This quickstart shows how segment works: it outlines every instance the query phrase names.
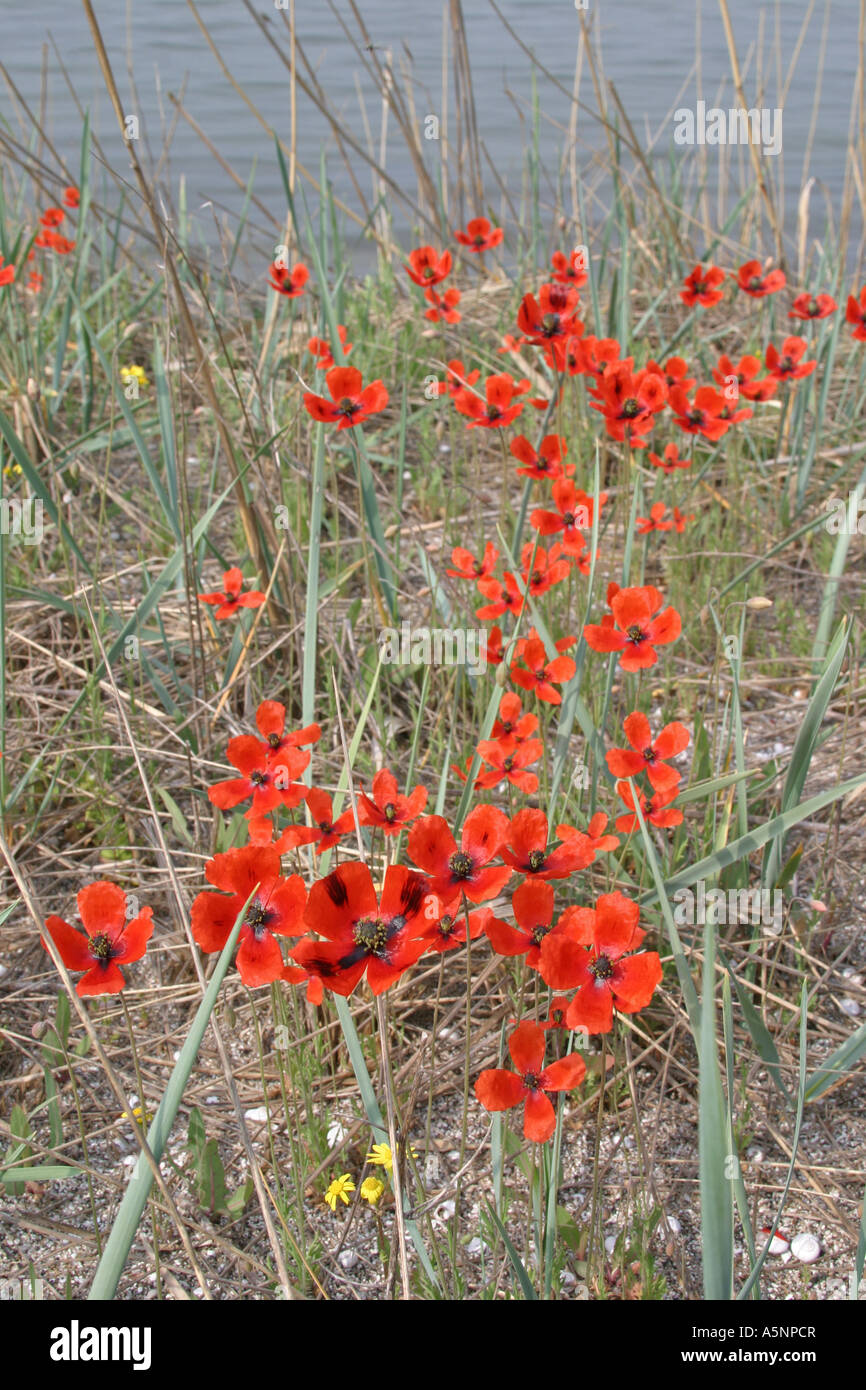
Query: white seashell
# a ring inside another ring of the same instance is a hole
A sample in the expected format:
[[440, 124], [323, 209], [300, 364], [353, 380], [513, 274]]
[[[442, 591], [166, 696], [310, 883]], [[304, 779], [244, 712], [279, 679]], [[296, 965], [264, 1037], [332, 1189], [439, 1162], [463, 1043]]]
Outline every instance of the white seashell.
[[612, 1235], [605, 1238], [604, 1245], [605, 1251], [609, 1254], [613, 1254], [617, 1240], [617, 1236]]
[[338, 1255], [338, 1261], [343, 1269], [348, 1271], [354, 1267], [358, 1262], [359, 1257], [355, 1251], [350, 1249], [345, 1249]]
[[812, 1263], [818, 1260], [822, 1252], [820, 1243], [816, 1237], [810, 1233], [804, 1232], [793, 1237], [790, 1246], [792, 1255], [802, 1263]]
[[780, 1255], [789, 1251], [790, 1245], [788, 1241], [776, 1233], [770, 1242], [769, 1251], [770, 1255]]
[[266, 1106], [259, 1107], [250, 1109], [244, 1112], [244, 1118], [251, 1121], [262, 1123], [267, 1121], [268, 1117], [268, 1110]]
[[333, 1149], [345, 1139], [347, 1132], [344, 1126], [339, 1120], [334, 1120], [330, 1125], [327, 1132], [327, 1141], [329, 1149]]
[[437, 1206], [434, 1213], [439, 1220], [444, 1222], [453, 1218], [456, 1209], [454, 1200], [450, 1199], [446, 1199]]
[[839, 1002], [841, 1007], [845, 1013], [852, 1017], [858, 1017], [862, 1011], [859, 1002], [852, 998], [848, 997], [843, 997]]
[[661, 1223], [662, 1227], [666, 1226], [668, 1231], [672, 1234], [677, 1235], [681, 1233], [682, 1229], [680, 1221], [674, 1216], [663, 1217]]

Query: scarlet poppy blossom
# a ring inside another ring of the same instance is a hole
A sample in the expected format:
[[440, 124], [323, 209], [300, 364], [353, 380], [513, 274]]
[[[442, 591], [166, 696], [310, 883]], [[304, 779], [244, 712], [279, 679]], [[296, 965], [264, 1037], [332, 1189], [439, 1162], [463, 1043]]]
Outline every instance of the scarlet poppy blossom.
[[708, 308], [723, 299], [723, 290], [719, 287], [723, 284], [725, 277], [724, 272], [717, 267], [709, 266], [705, 271], [702, 265], [698, 263], [684, 282], [684, 287], [680, 294], [681, 299], [688, 307], [697, 304]]
[[409, 264], [404, 264], [404, 268], [412, 281], [423, 288], [432, 287], [442, 282], [450, 272], [452, 267], [452, 259], [451, 252], [447, 250], [440, 254], [430, 246], [424, 246], [409, 252]]
[[689, 434], [699, 434], [713, 442], [721, 438], [730, 427], [729, 422], [722, 418], [722, 412], [726, 404], [725, 399], [710, 386], [702, 386], [697, 389], [693, 403], [689, 400], [687, 394], [682, 388], [674, 388], [670, 394], [670, 403], [677, 425]]
[[501, 345], [496, 348], [498, 354], [512, 353], [516, 354], [526, 341], [522, 336], [518, 338], [511, 334], [505, 334], [502, 341]]
[[528, 968], [538, 970], [541, 944], [548, 934], [566, 927], [576, 909], [567, 907], [554, 927], [553, 921], [554, 903], [554, 889], [545, 881], [527, 880], [517, 888], [512, 898], [512, 908], [517, 926], [513, 927], [491, 914], [484, 924], [484, 931], [495, 953], [507, 957], [525, 955]]
[[427, 802], [427, 789], [421, 785], [416, 786], [408, 797], [399, 793], [396, 778], [388, 769], [382, 769], [375, 774], [372, 784], [372, 797], [362, 791], [359, 798], [358, 809], [360, 824], [382, 828], [386, 835], [396, 835], [422, 812]]
[[[552, 500], [557, 510], [535, 509], [530, 516], [530, 524], [543, 535], [553, 535], [562, 532], [562, 546], [565, 554], [580, 555], [587, 545], [581, 531], [593, 529], [594, 499], [581, 489], [577, 489], [572, 479], [563, 477], [556, 480], [552, 488]], [[608, 497], [606, 492], [599, 495], [599, 511], [604, 506]]]
[[499, 707], [498, 717], [493, 727], [492, 738], [502, 746], [512, 750], [536, 733], [539, 721], [536, 715], [529, 713], [523, 714], [521, 698], [515, 692], [508, 692], [502, 696]]
[[505, 650], [502, 632], [498, 626], [494, 626], [484, 639], [481, 655], [487, 665], [501, 665], [504, 659]]
[[337, 423], [337, 429], [352, 428], [370, 416], [380, 412], [388, 405], [389, 396], [382, 380], [375, 380], [363, 388], [361, 371], [352, 367], [335, 367], [327, 372], [325, 380], [331, 399], [304, 392], [303, 400], [307, 411], [315, 420], [326, 423]]
[[652, 586], [641, 586], [622, 589], [614, 583], [608, 587], [608, 600], [612, 613], [603, 617], [600, 625], [589, 625], [584, 628], [584, 638], [591, 649], [600, 652], [621, 652], [620, 665], [624, 671], [634, 671], [657, 664], [658, 656], [654, 647], [675, 641], [681, 634], [681, 617], [671, 605], [662, 610], [663, 600], [661, 593]]
[[297, 748], [284, 748], [281, 752], [279, 765], [273, 765], [261, 742], [254, 735], [242, 735], [229, 740], [227, 751], [228, 760], [242, 775], [221, 781], [208, 789], [208, 799], [222, 810], [230, 809], [247, 799], [252, 798], [251, 808], [245, 813], [248, 820], [265, 816], [280, 804], [292, 809], [303, 800], [308, 789], [295, 781], [305, 770], [310, 760], [309, 754]]
[[505, 780], [528, 795], [533, 795], [538, 789], [538, 776], [527, 769], [542, 756], [543, 746], [540, 740], [530, 738], [512, 749], [495, 740], [486, 740], [479, 743], [477, 751], [482, 760], [489, 765], [477, 777], [476, 786], [486, 790]]
[[853, 338], [866, 342], [866, 284], [860, 289], [859, 300], [853, 294], [848, 297], [846, 309], [846, 322], [853, 325]]
[[75, 248], [76, 242], [65, 237], [47, 228], [34, 239], [34, 246], [44, 249], [50, 249], [61, 255], [70, 254]]
[[425, 318], [433, 322], [443, 321], [452, 324], [458, 323], [462, 317], [456, 308], [461, 298], [460, 290], [452, 287], [446, 291], [443, 296], [439, 296], [435, 290], [428, 288], [424, 293], [425, 300], [432, 306], [425, 311]]
[[570, 925], [546, 938], [541, 949], [540, 974], [553, 989], [577, 989], [565, 1016], [569, 1028], [584, 1030], [591, 1035], [607, 1033], [612, 1030], [614, 1006], [620, 1013], [634, 1013], [647, 1006], [663, 976], [658, 952], [650, 951], [633, 954], [643, 941], [646, 933], [639, 927], [639, 905], [618, 892], [599, 896], [595, 909], [577, 909]]
[[565, 342], [569, 337], [582, 334], [583, 325], [576, 320], [577, 292], [561, 284], [555, 283], [541, 286], [537, 300], [531, 293], [523, 297], [518, 314], [518, 328], [528, 341], [554, 349], [554, 358], [552, 363], [558, 370], [562, 369]]
[[509, 445], [510, 452], [523, 466], [516, 469], [517, 474], [536, 479], [548, 478], [554, 481], [564, 475], [574, 475], [574, 465], [564, 465], [563, 461], [567, 451], [565, 438], [551, 433], [542, 439], [537, 452], [523, 435], [518, 435]]
[[[595, 853], [608, 852], [619, 847], [620, 842], [617, 836], [605, 833], [608, 817], [602, 812], [598, 812], [591, 819], [587, 828], [586, 836]], [[557, 826], [557, 833], [561, 838], [565, 838], [562, 827]]]
[[302, 295], [309, 277], [309, 269], [304, 265], [299, 263], [290, 270], [287, 266], [279, 262], [274, 262], [271, 266], [269, 272], [269, 282], [272, 288], [286, 298], [294, 298]]
[[797, 296], [788, 315], [789, 318], [797, 318], [805, 320], [816, 320], [825, 318], [836, 311], [837, 305], [835, 300], [829, 294], [823, 293], [813, 296], [806, 292]]
[[[307, 350], [318, 358], [316, 365], [319, 370], [326, 370], [334, 367], [334, 358], [332, 348], [328, 340], [323, 338], [313, 337], [307, 342]], [[337, 330], [343, 356], [348, 356], [353, 348], [353, 344], [346, 341], [347, 330], [344, 325], [338, 325]]]
[[548, 553], [544, 548], [528, 541], [521, 552], [521, 575], [524, 585], [534, 599], [539, 597], [568, 577], [572, 567], [570, 561], [563, 557], [562, 545], [554, 544]]
[[319, 977], [327, 988], [347, 998], [365, 973], [372, 992], [377, 995], [393, 985], [408, 967], [417, 960], [429, 944], [424, 933], [441, 910], [428, 879], [402, 866], [388, 866], [380, 900], [367, 865], [353, 860], [312, 884], [304, 914], [305, 925], [325, 941], [304, 940], [291, 952], [293, 960], [311, 974]]
[[575, 830], [562, 844], [551, 850], [547, 849], [549, 834], [547, 818], [543, 810], [525, 807], [512, 818], [508, 841], [501, 849], [502, 858], [516, 872], [537, 880], [563, 879], [587, 867], [594, 860], [594, 852], [587, 837]]
[[3, 257], [0, 255], [0, 287], [4, 286], [13, 282], [16, 274], [16, 270], [14, 265], [3, 265]]
[[63, 209], [59, 207], [49, 207], [40, 217], [40, 223], [45, 228], [55, 228], [65, 219], [65, 213]]
[[678, 469], [691, 467], [691, 460], [682, 458], [679, 454], [678, 445], [670, 442], [664, 449], [661, 457], [653, 452], [649, 452], [649, 460], [656, 467], [660, 468], [667, 474], [671, 474]]
[[763, 273], [760, 261], [752, 260], [743, 264], [734, 275], [740, 288], [754, 298], [760, 298], [779, 291], [786, 285], [786, 277], [783, 271], [776, 269]]
[[[610, 338], [599, 339], [592, 335], [576, 337], [568, 343], [566, 368], [570, 375], [587, 374], [600, 376], [606, 368], [616, 363], [620, 355], [620, 345], [618, 340]], [[573, 364], [569, 359], [573, 353], [574, 359]]]
[[669, 389], [675, 386], [679, 386], [689, 392], [696, 383], [696, 379], [688, 377], [688, 363], [681, 357], [676, 356], [669, 358], [663, 367], [653, 360], [647, 361], [646, 372], [663, 377]]
[[524, 1101], [523, 1133], [530, 1142], [544, 1143], [554, 1134], [556, 1127], [556, 1112], [547, 1094], [575, 1089], [583, 1080], [587, 1069], [583, 1059], [574, 1052], [544, 1067], [545, 1033], [540, 1026], [527, 1020], [519, 1025], [509, 1037], [508, 1044], [515, 1072], [504, 1069], [487, 1069], [479, 1075], [474, 1088], [476, 1098], [485, 1109], [494, 1112], [508, 1110]]
[[[649, 800], [641, 790], [637, 788], [637, 804], [646, 823], [650, 823], [662, 828], [670, 828], [683, 822], [683, 811], [672, 808], [670, 804], [678, 794], [678, 782], [664, 791], [655, 791]], [[635, 807], [635, 799], [630, 782], [622, 781], [616, 783], [616, 791], [631, 813], [618, 816], [615, 823], [617, 829], [626, 832], [636, 831], [640, 824]]]
[[673, 522], [664, 519], [666, 508], [664, 503], [660, 502], [652, 505], [650, 511], [650, 517], [636, 517], [636, 530], [638, 534], [647, 534], [653, 531], [667, 531], [672, 529]]
[[511, 667], [511, 678], [514, 684], [527, 691], [534, 691], [538, 699], [556, 705], [562, 704], [562, 696], [555, 686], [567, 684], [575, 674], [576, 665], [573, 659], [565, 656], [558, 656], [553, 660], [548, 660], [544, 644], [537, 635], [525, 641], [520, 650], [520, 659], [524, 664], [525, 670], [516, 661]]
[[[467, 935], [467, 917], [458, 895], [449, 903], [442, 906], [442, 912], [429, 926], [426, 933], [426, 951], [439, 954], [458, 948], [466, 943]], [[483, 906], [468, 914], [469, 940], [475, 940], [480, 936], [492, 914], [491, 909]]]
[[589, 393], [596, 398], [589, 404], [602, 413], [609, 436], [615, 440], [628, 442], [631, 447], [640, 448], [645, 446], [645, 437], [654, 426], [656, 415], [665, 407], [668, 397], [667, 383], [662, 376], [642, 370], [636, 373], [632, 372], [629, 362], [623, 362], [606, 368]]
[[62, 201], [66, 207], [72, 209], [78, 208], [80, 203], [80, 194], [78, 189], [74, 186], [69, 186], [63, 190]]
[[791, 336], [785, 339], [780, 354], [772, 343], [768, 345], [765, 356], [765, 362], [769, 375], [778, 381], [792, 381], [810, 375], [817, 366], [817, 360], [801, 361], [808, 347], [804, 338]]
[[468, 549], [455, 547], [452, 552], [452, 563], [454, 567], [446, 569], [446, 574], [452, 577], [477, 581], [492, 575], [499, 557], [499, 552], [490, 542], [486, 542], [482, 559], [476, 560]]
[[[43, 286], [43, 276], [39, 272], [31, 271], [26, 289], [34, 293], [40, 292]], [[2, 271], [0, 271], [0, 283], [2, 283]]]
[[[683, 514], [678, 507], [674, 506], [672, 514], [672, 527], [678, 533], [683, 533], [687, 524], [694, 520], [694, 514]], [[751, 415], [751, 411], [746, 412], [739, 412], [738, 417], [744, 415]]]
[[151, 907], [144, 907], [133, 920], [127, 921], [127, 894], [111, 881], [100, 880], [81, 889], [76, 900], [84, 931], [80, 932], [62, 918], [53, 915], [46, 918], [45, 927], [68, 970], [85, 972], [75, 988], [79, 996], [113, 994], [125, 988], [126, 982], [118, 963], [131, 964], [143, 957], [154, 927]]
[[408, 854], [413, 863], [430, 876], [430, 889], [444, 902], [450, 902], [460, 890], [470, 901], [477, 904], [496, 897], [511, 876], [511, 867], [491, 865], [509, 834], [509, 821], [502, 811], [490, 805], [479, 805], [471, 812], [463, 824], [459, 849], [445, 819], [437, 815], [421, 817], [410, 830], [408, 840]]
[[554, 281], [570, 285], [577, 289], [587, 283], [588, 279], [583, 248], [575, 248], [568, 258], [560, 251], [553, 253], [551, 260], [554, 272], [553, 277]]
[[482, 579], [478, 582], [478, 588], [482, 595], [491, 601], [476, 610], [476, 616], [485, 621], [499, 616], [508, 611], [517, 616], [522, 612], [526, 600], [519, 588], [513, 572], [505, 571], [502, 582], [490, 576]]
[[568, 996], [555, 996], [551, 1002], [550, 1008], [547, 1017], [538, 1025], [544, 1030], [555, 1029], [568, 1031], [566, 1016], [569, 1001]]
[[522, 412], [523, 406], [521, 402], [513, 403], [515, 397], [522, 393], [522, 383], [515, 383], [509, 373], [489, 375], [485, 384], [485, 400], [471, 390], [461, 390], [454, 397], [454, 404], [459, 413], [469, 417], [467, 427], [501, 428], [507, 426]]
[[350, 808], [334, 820], [331, 796], [323, 789], [311, 788], [304, 791], [303, 797], [309, 810], [313, 822], [312, 826], [296, 825], [287, 827], [282, 833], [276, 843], [281, 852], [306, 844], [316, 844], [316, 853], [320, 854], [338, 844], [342, 837], [355, 831], [354, 811]]
[[770, 377], [757, 380], [762, 364], [757, 356], [746, 354], [741, 357], [739, 362], [735, 368], [728, 355], [721, 355], [718, 366], [712, 373], [714, 380], [723, 387], [726, 401], [730, 399], [729, 390], [736, 383], [737, 391], [735, 399], [740, 395], [751, 401], [762, 401], [774, 396], [776, 389], [776, 382]]
[[681, 723], [674, 721], [665, 726], [654, 742], [646, 715], [636, 710], [626, 717], [623, 726], [630, 749], [613, 748], [606, 752], [607, 767], [615, 778], [634, 777], [645, 770], [653, 789], [664, 792], [680, 782], [680, 774], [665, 761], [680, 753], [688, 746], [690, 739], [689, 730]]
[[485, 217], [477, 217], [470, 220], [465, 231], [459, 230], [455, 232], [455, 237], [458, 242], [466, 247], [471, 253], [478, 253], [494, 248], [500, 244], [504, 237], [504, 231], [501, 227], [493, 228], [489, 220]]
[[445, 381], [437, 383], [436, 394], [440, 396], [447, 394], [455, 397], [469, 387], [474, 386], [480, 376], [480, 369], [475, 369], [468, 373], [461, 359], [453, 359], [448, 362]]
[[274, 847], [251, 845], [214, 856], [205, 866], [205, 877], [219, 892], [201, 891], [193, 902], [191, 912], [192, 935], [205, 954], [220, 951], [225, 947], [240, 912], [253, 889], [258, 888], [248, 907], [239, 934], [236, 964], [244, 985], [255, 988], [283, 977], [285, 968], [277, 936], [301, 936], [305, 930], [303, 915], [307, 894], [301, 875], [280, 876], [280, 854]]
[[[280, 763], [285, 750], [304, 748], [316, 743], [321, 738], [321, 727], [315, 723], [299, 730], [286, 732], [286, 707], [280, 701], [266, 700], [259, 704], [256, 715], [256, 725], [263, 741], [262, 747], [269, 765], [274, 766]], [[310, 762], [308, 755], [304, 767]]]
[[258, 607], [265, 602], [265, 594], [260, 591], [242, 592], [243, 578], [242, 571], [236, 566], [223, 573], [224, 590], [197, 595], [199, 600], [209, 605], [216, 605], [215, 620], [224, 620], [234, 616], [241, 609]]

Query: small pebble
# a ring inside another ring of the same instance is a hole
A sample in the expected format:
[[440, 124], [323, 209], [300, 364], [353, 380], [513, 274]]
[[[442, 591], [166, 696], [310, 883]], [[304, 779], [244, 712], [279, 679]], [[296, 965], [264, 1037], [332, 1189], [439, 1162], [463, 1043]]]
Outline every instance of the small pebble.
[[662, 1218], [662, 1226], [667, 1228], [670, 1233], [676, 1235], [680, 1234], [682, 1230], [681, 1222], [674, 1216], [670, 1215]]
[[747, 1159], [752, 1162], [758, 1164], [763, 1162], [765, 1156], [763, 1150], [757, 1146], [752, 1145], [747, 1151]]
[[205, 1104], [210, 1105], [215, 1105], [219, 1104], [219, 1096], [215, 1095], [212, 1095], [205, 1097]]
[[268, 1110], [266, 1106], [261, 1106], [256, 1108], [251, 1109], [244, 1112], [244, 1118], [256, 1122], [266, 1122], [268, 1118]]
[[476, 1255], [489, 1252], [490, 1247], [478, 1237], [473, 1237], [471, 1241], [467, 1244], [466, 1249], [467, 1254]]
[[775, 1234], [769, 1244], [769, 1253], [772, 1255], [782, 1255], [789, 1251], [790, 1247], [789, 1242], [778, 1234]]
[[560, 1283], [563, 1288], [569, 1288], [574, 1286], [577, 1282], [576, 1276], [569, 1270], [562, 1270], [560, 1278]]
[[790, 1246], [792, 1256], [803, 1263], [812, 1263], [818, 1260], [822, 1252], [820, 1243], [816, 1237], [810, 1233], [804, 1232], [793, 1237]]
[[862, 1010], [859, 1002], [849, 997], [845, 997], [840, 1000], [840, 1006], [846, 1014], [852, 1017], [857, 1017], [861, 1014]]
[[789, 1249], [781, 1255], [781, 1262], [785, 1264], [790, 1263], [793, 1257]]
[[4, 964], [0, 964], [0, 978], [7, 973], [8, 969]]
[[455, 1202], [451, 1199], [446, 1199], [435, 1208], [434, 1214], [439, 1220], [444, 1222], [453, 1218], [455, 1211]]
[[351, 1270], [358, 1262], [358, 1254], [353, 1250], [347, 1249], [340, 1252], [338, 1257], [338, 1261], [344, 1270]]

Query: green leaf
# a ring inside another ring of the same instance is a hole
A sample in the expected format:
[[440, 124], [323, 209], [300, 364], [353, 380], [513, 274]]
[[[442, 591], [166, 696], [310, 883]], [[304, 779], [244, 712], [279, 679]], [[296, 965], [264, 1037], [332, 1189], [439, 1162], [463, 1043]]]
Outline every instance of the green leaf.
[[706, 1301], [731, 1300], [733, 1289], [733, 1197], [729, 1161], [737, 1157], [730, 1154], [730, 1142], [717, 1053], [715, 987], [715, 922], [707, 921], [704, 928], [704, 958], [700, 1032], [698, 1041], [699, 1061], [699, 1175], [701, 1202], [701, 1240], [704, 1296]]
[[851, 1035], [812, 1075], [806, 1084], [805, 1099], [810, 1102], [818, 1098], [833, 1086], [841, 1081], [866, 1053], [866, 1023], [859, 1026]]
[[528, 1301], [537, 1301], [537, 1296], [530, 1277], [517, 1251], [507, 1233], [504, 1226], [490, 1203], [486, 1202], [487, 1209], [501, 1236], [524, 1297]]

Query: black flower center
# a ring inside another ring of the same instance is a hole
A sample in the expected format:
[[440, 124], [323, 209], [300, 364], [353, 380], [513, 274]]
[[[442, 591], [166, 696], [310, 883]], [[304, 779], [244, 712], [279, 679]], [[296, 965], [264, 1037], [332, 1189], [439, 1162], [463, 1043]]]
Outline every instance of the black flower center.
[[266, 931], [270, 913], [256, 900], [249, 908], [244, 924], [251, 929], [256, 940], [260, 942]]
[[536, 946], [540, 946], [544, 938], [550, 930], [550, 927], [539, 923], [530, 933], [532, 944]]
[[261, 786], [267, 783], [268, 777], [267, 773], [255, 769], [250, 775], [250, 782], [255, 786]]
[[90, 953], [99, 961], [107, 965], [113, 954], [112, 941], [106, 934], [102, 933], [90, 939]]
[[445, 915], [440, 920], [438, 930], [443, 937], [448, 937], [454, 929], [455, 924], [453, 918], [449, 915]]
[[459, 879], [467, 879], [471, 876], [473, 869], [473, 862], [470, 855], [462, 851], [457, 851], [449, 858], [449, 867], [453, 876]]
[[526, 1087], [531, 1090], [536, 1090], [538, 1087], [539, 1078], [537, 1073], [529, 1072], [523, 1076], [523, 1082]]
[[384, 816], [389, 822], [393, 822], [396, 816], [396, 808], [393, 803], [387, 803], [384, 809]]
[[268, 735], [267, 741], [271, 748], [275, 749], [279, 747], [281, 742], [281, 736], [275, 732]]
[[637, 644], [645, 640], [645, 634], [643, 630], [640, 626], [635, 624], [629, 627], [626, 631], [626, 637], [632, 643]]
[[639, 401], [634, 398], [629, 398], [623, 404], [622, 413], [625, 418], [634, 418], [641, 413], [641, 407]]
[[607, 956], [602, 954], [597, 957], [588, 967], [590, 973], [596, 981], [606, 981], [612, 978], [614, 971], [613, 964]]
[[350, 417], [357, 412], [360, 407], [359, 403], [348, 398], [344, 397], [338, 402], [337, 409], [340, 414]]
[[539, 849], [534, 849], [529, 852], [528, 859], [528, 867], [533, 872], [538, 872], [544, 865], [546, 860], [546, 856], [545, 852]]
[[354, 925], [353, 937], [355, 944], [370, 954], [381, 954], [388, 942], [388, 932], [385, 923], [380, 919], [363, 919]]

